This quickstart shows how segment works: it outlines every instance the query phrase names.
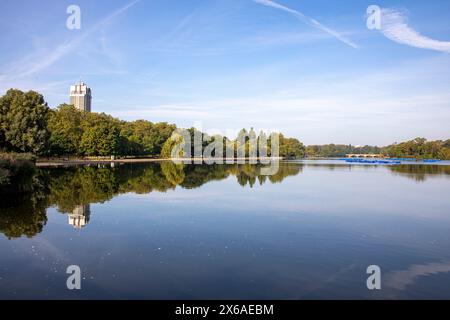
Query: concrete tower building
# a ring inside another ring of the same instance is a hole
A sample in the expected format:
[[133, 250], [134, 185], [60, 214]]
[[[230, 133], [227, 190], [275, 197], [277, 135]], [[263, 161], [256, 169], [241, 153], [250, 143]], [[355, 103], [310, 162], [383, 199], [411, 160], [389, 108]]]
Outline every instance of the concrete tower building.
[[80, 81], [80, 82], [70, 87], [70, 104], [74, 105], [77, 109], [82, 111], [91, 112], [91, 101], [92, 97], [91, 94], [91, 90], [85, 83]]

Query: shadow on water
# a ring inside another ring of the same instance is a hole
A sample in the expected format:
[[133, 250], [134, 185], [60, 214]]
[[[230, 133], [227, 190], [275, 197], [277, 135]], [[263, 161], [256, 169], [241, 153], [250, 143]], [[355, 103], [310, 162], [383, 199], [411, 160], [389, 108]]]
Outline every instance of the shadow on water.
[[[42, 231], [47, 221], [46, 209], [50, 207], [54, 207], [63, 214], [69, 214], [69, 223], [78, 229], [89, 223], [90, 215], [90, 204], [106, 202], [118, 195], [128, 193], [147, 194], [153, 192], [166, 192], [174, 189], [178, 186], [184, 189], [195, 189], [211, 181], [220, 181], [234, 176], [239, 186], [252, 188], [256, 184], [263, 185], [267, 183], [281, 183], [286, 177], [298, 175], [306, 167], [318, 167], [330, 170], [334, 170], [344, 167], [351, 169], [351, 165], [333, 164], [308, 164], [289, 162], [281, 164], [277, 173], [271, 176], [265, 176], [261, 174], [261, 165], [242, 164], [224, 165], [198, 165], [176, 164], [169, 162], [162, 163], [132, 164], [124, 164], [116, 167], [102, 166], [75, 166], [63, 168], [48, 168], [38, 169], [34, 175], [30, 177], [28, 192], [18, 195], [0, 193], [0, 232], [10, 239], [23, 236], [32, 237]], [[401, 165], [388, 167], [393, 174], [409, 178], [421, 183], [431, 176], [450, 176], [450, 166], [430, 165]], [[377, 166], [363, 166], [367, 171]]]

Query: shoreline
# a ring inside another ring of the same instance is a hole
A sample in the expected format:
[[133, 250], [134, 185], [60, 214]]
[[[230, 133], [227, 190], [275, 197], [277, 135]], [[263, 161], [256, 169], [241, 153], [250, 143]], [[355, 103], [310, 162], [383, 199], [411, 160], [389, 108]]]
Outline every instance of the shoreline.
[[[126, 159], [113, 159], [115, 160], [107, 159], [86, 159], [64, 160], [52, 160], [38, 159], [35, 164], [36, 167], [59, 167], [81, 165], [110, 164], [137, 163], [167, 162], [166, 161], [192, 162], [211, 160], [213, 161], [218, 159], [210, 158], [177, 158], [173, 159], [169, 158], [131, 158]], [[247, 161], [254, 160], [252, 161], [269, 160], [283, 160], [283, 157], [265, 158], [261, 158], [223, 158], [224, 164], [228, 162], [233, 162], [228, 164], [231, 164], [237, 161], [241, 161], [243, 160]]]

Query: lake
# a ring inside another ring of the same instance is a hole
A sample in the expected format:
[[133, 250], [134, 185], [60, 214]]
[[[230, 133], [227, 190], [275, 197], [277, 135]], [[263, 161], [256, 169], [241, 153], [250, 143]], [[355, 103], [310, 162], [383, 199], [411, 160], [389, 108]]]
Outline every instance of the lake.
[[[261, 176], [260, 165], [176, 165], [170, 162], [40, 169], [33, 179], [33, 192], [20, 197], [2, 197], [0, 209], [0, 298], [65, 299], [404, 299], [450, 299], [450, 163], [422, 165], [417, 164], [381, 165], [348, 164], [342, 161], [283, 161], [276, 176]], [[68, 290], [66, 268], [70, 265], [80, 266], [82, 276], [81, 290]], [[381, 270], [381, 290], [367, 290], [368, 265], [378, 265]]]

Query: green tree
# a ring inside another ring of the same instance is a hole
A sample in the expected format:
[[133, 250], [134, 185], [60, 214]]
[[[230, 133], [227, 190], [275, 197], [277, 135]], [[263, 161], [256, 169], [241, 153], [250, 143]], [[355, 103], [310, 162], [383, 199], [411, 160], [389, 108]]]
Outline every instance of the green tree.
[[120, 136], [126, 140], [125, 154], [136, 155], [145, 155], [160, 156], [163, 145], [177, 127], [164, 122], [155, 124], [146, 120], [139, 120], [132, 122], [123, 122], [121, 128]]
[[283, 134], [279, 134], [279, 153], [281, 157], [294, 158], [301, 158], [305, 156], [305, 148], [303, 144], [298, 139], [292, 138], [285, 138]]
[[170, 138], [166, 140], [166, 141], [163, 145], [161, 153], [161, 157], [167, 159], [172, 158], [172, 152], [176, 153], [176, 157], [180, 157], [181, 158], [185, 156], [184, 148], [184, 144], [185, 142], [183, 136], [178, 133], [174, 132]]
[[74, 154], [78, 153], [80, 141], [81, 141], [82, 133], [81, 124], [82, 112], [78, 110], [72, 105], [62, 104], [56, 110], [52, 110], [49, 117], [48, 126], [50, 133], [50, 153], [55, 155]]
[[244, 157], [248, 155], [248, 146], [249, 136], [246, 129], [244, 128], [239, 131], [239, 132], [235, 141], [235, 156], [237, 157], [244, 156]]
[[79, 150], [80, 154], [91, 156], [103, 156], [116, 155], [119, 153], [120, 141], [120, 131], [118, 121], [111, 117], [105, 114], [89, 113], [85, 113], [82, 122], [82, 133]]
[[416, 138], [416, 139], [400, 143], [395, 143], [385, 148], [387, 154], [391, 157], [411, 157], [419, 159], [439, 159], [446, 160], [450, 159], [450, 150], [447, 146], [449, 142], [448, 140], [444, 141], [439, 140], [435, 141], [428, 141], [424, 138]]
[[36, 154], [42, 154], [47, 151], [49, 135], [47, 124], [48, 120], [49, 109], [42, 95], [33, 91], [24, 92], [14, 89], [10, 89], [4, 96], [0, 97], [0, 148], [7, 151], [26, 152], [30, 152]]

